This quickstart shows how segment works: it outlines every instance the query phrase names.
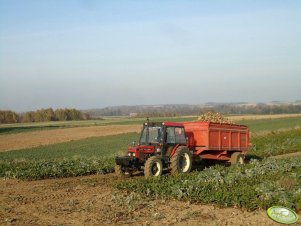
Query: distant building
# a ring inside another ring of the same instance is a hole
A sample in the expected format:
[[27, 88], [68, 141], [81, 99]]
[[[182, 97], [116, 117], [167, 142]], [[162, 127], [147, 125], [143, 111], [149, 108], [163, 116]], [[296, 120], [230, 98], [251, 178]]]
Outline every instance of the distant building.
[[137, 113], [130, 113], [129, 116], [131, 117], [135, 117], [139, 114]]

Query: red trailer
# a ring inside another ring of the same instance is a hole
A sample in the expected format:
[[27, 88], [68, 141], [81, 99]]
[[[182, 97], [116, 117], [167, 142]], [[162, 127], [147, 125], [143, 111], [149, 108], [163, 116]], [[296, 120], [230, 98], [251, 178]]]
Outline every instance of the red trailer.
[[188, 149], [193, 151], [193, 156], [199, 156], [203, 159], [228, 160], [230, 160], [233, 153], [240, 153], [242, 158], [245, 155], [250, 145], [249, 142], [249, 130], [247, 126], [241, 125], [220, 123], [204, 122], [187, 122], [183, 124], [185, 129], [185, 133], [187, 138], [187, 143]]

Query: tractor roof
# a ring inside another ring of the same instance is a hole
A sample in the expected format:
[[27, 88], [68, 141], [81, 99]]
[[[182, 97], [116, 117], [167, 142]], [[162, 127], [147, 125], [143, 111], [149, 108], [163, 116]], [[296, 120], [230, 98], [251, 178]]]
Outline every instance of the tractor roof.
[[170, 122], [148, 122], [150, 123], [145, 122], [144, 125], [148, 125], [147, 124], [150, 126], [161, 126], [163, 125], [168, 126], [183, 127], [183, 124], [182, 123]]
[[163, 122], [165, 126], [177, 126], [175, 127], [183, 126], [183, 124], [182, 123], [172, 122]]

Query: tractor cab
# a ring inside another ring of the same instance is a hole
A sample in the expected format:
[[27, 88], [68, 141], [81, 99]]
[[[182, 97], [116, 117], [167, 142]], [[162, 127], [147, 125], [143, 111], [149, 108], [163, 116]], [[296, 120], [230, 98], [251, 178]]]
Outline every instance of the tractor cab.
[[147, 145], [151, 145], [161, 148], [159, 149], [161, 150], [157, 149], [157, 152], [164, 152], [165, 149], [171, 146], [175, 146], [177, 144], [186, 144], [186, 140], [185, 133], [183, 125], [177, 123], [165, 122], [167, 123], [162, 122], [164, 123], [145, 123], [141, 132], [139, 143], [139, 146]]
[[116, 157], [115, 161], [116, 165], [115, 171], [120, 174], [131, 173], [134, 171], [140, 171], [144, 170], [145, 175], [156, 176], [156, 172], [155, 174], [153, 168], [151, 172], [147, 168], [148, 164], [146, 163], [150, 160], [153, 160], [157, 163], [153, 165], [156, 168], [169, 168], [171, 162], [171, 158], [180, 147], [186, 147], [186, 139], [184, 127], [181, 123], [167, 122], [147, 122], [143, 124], [141, 132], [139, 141], [137, 145], [130, 146], [128, 149], [127, 156]]

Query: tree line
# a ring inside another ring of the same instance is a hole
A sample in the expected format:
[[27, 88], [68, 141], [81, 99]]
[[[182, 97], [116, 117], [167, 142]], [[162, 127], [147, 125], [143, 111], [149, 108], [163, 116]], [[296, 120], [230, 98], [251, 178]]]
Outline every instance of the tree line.
[[73, 108], [71, 109], [66, 108], [64, 109], [59, 109], [53, 110], [52, 108], [49, 108], [45, 109], [39, 109], [35, 111], [31, 111], [24, 113], [18, 113], [11, 111], [0, 111], [0, 123], [8, 123], [29, 122], [38, 122], [57, 121], [61, 121], [82, 120], [86, 120], [90, 119], [90, 115], [86, 112], [84, 113], [80, 111]]
[[301, 101], [299, 101], [294, 104], [277, 104], [271, 105], [262, 103], [253, 105], [243, 104], [210, 104], [204, 106], [196, 105], [163, 105], [151, 106], [153, 105], [145, 106], [123, 106], [109, 107], [101, 109], [96, 109], [81, 111], [74, 109], [58, 109], [54, 110], [51, 108], [37, 110], [19, 114], [12, 111], [0, 111], [0, 123], [34, 122], [53, 121], [85, 120], [92, 118], [98, 118], [104, 116], [129, 116], [133, 115], [135, 117], [166, 117], [192, 115], [200, 115], [208, 111], [212, 111], [219, 112], [226, 115], [231, 115], [238, 114], [236, 115], [253, 114], [280, 114], [301, 113]]
[[86, 110], [85, 112], [89, 113], [91, 117], [96, 118], [104, 116], [128, 116], [135, 115], [135, 117], [166, 117], [175, 116], [196, 115], [200, 115], [208, 111], [213, 111], [228, 115], [238, 114], [282, 114], [301, 113], [301, 102], [299, 101], [294, 104], [264, 104], [266, 103], [250, 104], [245, 103], [239, 104], [219, 104], [193, 105], [154, 105], [126, 106], [122, 106], [108, 107], [101, 109], [96, 109]]

